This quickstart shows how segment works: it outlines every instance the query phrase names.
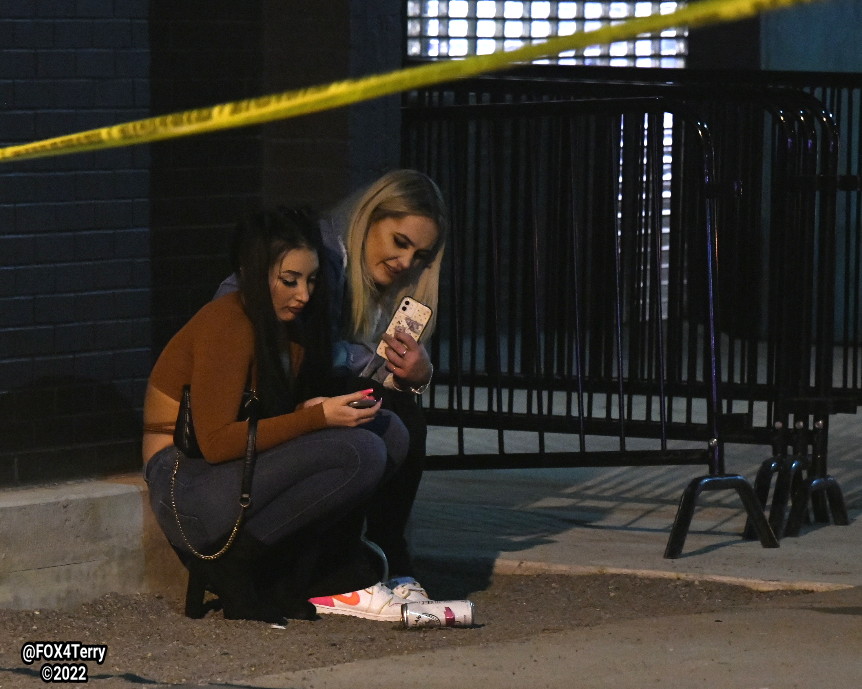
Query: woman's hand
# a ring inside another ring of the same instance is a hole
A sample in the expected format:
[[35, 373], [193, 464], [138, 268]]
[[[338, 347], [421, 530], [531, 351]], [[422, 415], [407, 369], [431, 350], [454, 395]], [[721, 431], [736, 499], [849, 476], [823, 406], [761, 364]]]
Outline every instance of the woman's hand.
[[339, 396], [326, 398], [321, 398], [326, 422], [328, 427], [355, 427], [366, 423], [374, 419], [381, 406], [382, 400], [378, 399], [373, 406], [362, 408], [356, 408], [349, 406], [350, 403], [370, 399], [373, 388]]
[[400, 384], [414, 387], [418, 387], [429, 382], [433, 371], [429, 356], [424, 346], [418, 343], [408, 332], [397, 330], [393, 336], [383, 333], [383, 339], [387, 346], [386, 357], [388, 361], [387, 368], [396, 378]]

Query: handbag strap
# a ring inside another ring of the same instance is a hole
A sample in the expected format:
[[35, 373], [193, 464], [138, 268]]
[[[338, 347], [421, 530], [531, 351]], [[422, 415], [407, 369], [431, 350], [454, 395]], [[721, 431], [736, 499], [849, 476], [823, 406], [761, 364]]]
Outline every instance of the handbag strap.
[[247, 441], [241, 486], [240, 504], [243, 509], [247, 509], [251, 503], [251, 488], [256, 456], [256, 440], [258, 420], [258, 401], [254, 389], [252, 389], [250, 397], [246, 404], [248, 411], [248, 430]]
[[243, 465], [243, 470], [239, 503], [240, 511], [228, 537], [225, 543], [217, 552], [210, 554], [201, 553], [191, 544], [183, 529], [176, 504], [175, 491], [176, 476], [179, 469], [181, 451], [177, 448], [175, 463], [171, 477], [170, 488], [171, 504], [175, 520], [182, 538], [186, 546], [193, 555], [203, 560], [215, 560], [225, 554], [233, 544], [237, 536], [243, 521], [245, 513], [251, 504], [251, 488], [256, 457], [256, 441], [258, 418], [258, 401], [253, 388], [250, 397], [246, 403], [248, 411], [248, 429], [246, 449]]

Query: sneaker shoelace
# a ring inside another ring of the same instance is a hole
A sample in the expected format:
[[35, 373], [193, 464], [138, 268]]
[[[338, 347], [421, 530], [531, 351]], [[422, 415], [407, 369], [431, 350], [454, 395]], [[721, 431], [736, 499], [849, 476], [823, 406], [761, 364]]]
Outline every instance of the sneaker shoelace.
[[392, 588], [395, 595], [405, 598], [409, 598], [414, 593], [428, 600], [428, 595], [424, 588], [415, 579], [413, 579], [403, 581]]

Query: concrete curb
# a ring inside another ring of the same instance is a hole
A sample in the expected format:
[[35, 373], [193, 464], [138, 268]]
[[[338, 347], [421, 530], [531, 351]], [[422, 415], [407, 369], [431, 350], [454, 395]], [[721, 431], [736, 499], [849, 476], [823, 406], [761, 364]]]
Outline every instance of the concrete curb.
[[493, 570], [495, 574], [519, 574], [524, 575], [547, 574], [560, 574], [576, 576], [589, 575], [622, 575], [658, 579], [701, 581], [708, 581], [744, 587], [760, 591], [776, 591], [780, 590], [822, 592], [834, 591], [855, 588], [851, 585], [825, 582], [801, 581], [785, 581], [678, 572], [672, 572], [644, 569], [635, 569], [595, 566], [562, 565], [558, 564], [520, 560], [498, 559], [495, 563]]
[[[782, 591], [827, 592], [857, 588], [852, 584], [804, 580], [786, 581], [771, 579], [731, 576], [703, 573], [665, 571], [661, 570], [604, 566], [574, 565], [500, 557], [494, 560], [490, 572], [495, 575], [523, 575], [527, 576], [548, 574], [570, 576], [611, 575], [631, 576], [644, 578], [689, 581], [705, 581], [743, 587], [758, 591]], [[417, 561], [436, 562], [444, 562], [457, 568], [477, 569], [488, 568], [488, 559], [429, 550], [425, 549], [416, 556]]]
[[0, 491], [0, 607], [13, 609], [70, 608], [109, 593], [159, 593], [178, 597], [184, 594], [186, 578], [185, 571], [156, 523], [148, 504], [146, 484], [139, 473], [43, 486], [30, 486]]

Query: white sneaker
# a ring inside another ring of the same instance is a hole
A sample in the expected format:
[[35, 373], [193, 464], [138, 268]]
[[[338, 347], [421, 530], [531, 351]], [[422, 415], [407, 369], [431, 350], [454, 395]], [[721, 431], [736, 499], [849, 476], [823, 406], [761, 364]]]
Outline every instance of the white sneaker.
[[379, 583], [370, 587], [357, 591], [330, 596], [316, 597], [309, 600], [315, 607], [318, 614], [336, 614], [345, 615], [380, 621], [401, 621], [401, 605], [410, 601], [397, 595], [384, 584]]
[[394, 593], [410, 602], [423, 602], [431, 600], [424, 588], [413, 577], [396, 577], [386, 582], [386, 584]]

